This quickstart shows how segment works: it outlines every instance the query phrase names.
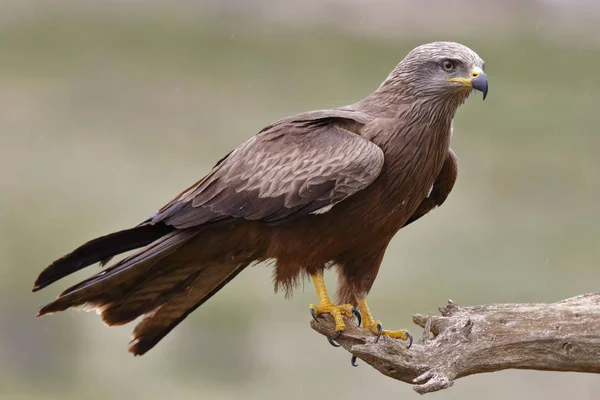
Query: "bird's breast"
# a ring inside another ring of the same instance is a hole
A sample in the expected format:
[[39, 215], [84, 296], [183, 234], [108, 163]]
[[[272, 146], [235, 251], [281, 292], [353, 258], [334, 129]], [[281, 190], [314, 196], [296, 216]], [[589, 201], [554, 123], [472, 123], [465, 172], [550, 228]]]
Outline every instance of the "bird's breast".
[[450, 127], [423, 127], [417, 126], [410, 129], [399, 130], [391, 140], [382, 141], [380, 145], [385, 155], [385, 162], [382, 172], [376, 181], [364, 191], [364, 198], [360, 200], [365, 206], [357, 205], [357, 218], [362, 220], [372, 231], [385, 232], [392, 235], [398, 231], [412, 215], [429, 192], [445, 161], [449, 147]]

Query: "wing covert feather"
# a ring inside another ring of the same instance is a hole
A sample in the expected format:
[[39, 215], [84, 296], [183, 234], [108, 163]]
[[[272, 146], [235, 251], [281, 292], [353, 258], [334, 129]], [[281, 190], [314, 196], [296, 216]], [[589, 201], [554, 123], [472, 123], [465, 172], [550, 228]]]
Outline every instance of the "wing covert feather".
[[384, 163], [384, 153], [378, 146], [355, 133], [336, 124], [329, 119], [307, 120], [282, 120], [266, 128], [230, 153], [225, 159], [220, 161], [209, 174], [156, 213], [147, 222], [163, 222], [181, 229], [200, 226], [209, 223], [243, 219], [275, 224], [296, 216], [324, 212], [346, 198], [370, 185], [380, 173]]

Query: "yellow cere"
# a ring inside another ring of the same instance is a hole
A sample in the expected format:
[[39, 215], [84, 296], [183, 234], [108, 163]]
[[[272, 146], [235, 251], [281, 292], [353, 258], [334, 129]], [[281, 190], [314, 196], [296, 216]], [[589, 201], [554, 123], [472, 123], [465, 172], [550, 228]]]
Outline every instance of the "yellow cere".
[[464, 84], [465, 86], [472, 87], [472, 82], [471, 84], [472, 79], [477, 78], [481, 73], [482, 75], [483, 71], [480, 67], [475, 66], [471, 71], [470, 77], [466, 78], [461, 77], [455, 78], [445, 78], [449, 81], [454, 82], [458, 82]]

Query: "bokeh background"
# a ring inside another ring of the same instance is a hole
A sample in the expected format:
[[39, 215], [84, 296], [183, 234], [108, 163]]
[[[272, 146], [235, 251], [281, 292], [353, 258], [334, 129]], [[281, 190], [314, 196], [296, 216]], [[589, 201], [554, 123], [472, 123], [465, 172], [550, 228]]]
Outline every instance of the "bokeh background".
[[[289, 0], [119, 1], [53, 0], [1, 0], [0, 5], [0, 399], [311, 399], [418, 398], [410, 386], [385, 377], [365, 365], [352, 369], [349, 354], [335, 349], [309, 328], [308, 304], [316, 298], [308, 282], [289, 300], [273, 293], [269, 268], [258, 266], [247, 270], [191, 316], [145, 357], [135, 358], [126, 352], [132, 326], [108, 329], [95, 314], [72, 311], [35, 320], [37, 307], [51, 300], [58, 291], [99, 269], [95, 266], [41, 292], [29, 292], [36, 275], [47, 264], [88, 239], [135, 224], [206, 173], [221, 156], [271, 122], [289, 114], [351, 103], [372, 92], [410, 48], [432, 40], [457, 40], [472, 47], [486, 60], [491, 92], [485, 103], [475, 94], [457, 114], [452, 145], [460, 159], [459, 181], [445, 206], [398, 234], [388, 251], [370, 299], [372, 310], [391, 328], [407, 327], [420, 337], [420, 330], [410, 322], [412, 313], [433, 313], [450, 298], [463, 305], [502, 302], [551, 302], [600, 289], [600, 134], [600, 3], [596, 1], [481, 1]], [[600, 376], [528, 371], [506, 371], [460, 379], [452, 389], [427, 396], [432, 399], [600, 399]], [[333, 289], [333, 271], [326, 278]]]

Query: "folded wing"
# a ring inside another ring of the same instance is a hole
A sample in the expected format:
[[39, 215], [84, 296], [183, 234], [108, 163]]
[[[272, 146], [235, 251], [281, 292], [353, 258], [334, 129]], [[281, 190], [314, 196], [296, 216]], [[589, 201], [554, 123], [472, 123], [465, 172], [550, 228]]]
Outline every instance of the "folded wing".
[[384, 163], [384, 153], [378, 146], [345, 127], [348, 123], [347, 119], [336, 117], [315, 118], [284, 120], [265, 129], [229, 154], [202, 180], [181, 194], [145, 222], [156, 223], [160, 222], [182, 229], [238, 220], [254, 220], [270, 224], [279, 224], [292, 218], [312, 213], [325, 212], [341, 201], [371, 184], [380, 173]]

